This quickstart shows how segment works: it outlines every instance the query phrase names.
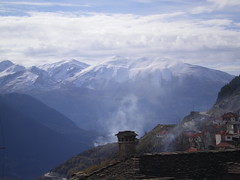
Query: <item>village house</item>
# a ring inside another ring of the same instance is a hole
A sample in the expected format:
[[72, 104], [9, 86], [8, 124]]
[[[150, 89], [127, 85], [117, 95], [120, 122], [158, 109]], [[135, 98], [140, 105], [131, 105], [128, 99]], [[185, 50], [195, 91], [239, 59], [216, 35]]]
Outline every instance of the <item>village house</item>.
[[216, 144], [217, 149], [218, 147], [222, 149], [225, 148], [233, 148], [238, 145], [240, 138], [240, 120], [239, 115], [236, 114], [231, 112], [229, 112], [222, 115], [222, 120], [221, 131], [215, 134]]
[[228, 113], [226, 113], [222, 116], [223, 120], [223, 121], [226, 125], [226, 130], [229, 134], [233, 135], [233, 137], [239, 138], [240, 132], [240, 119], [238, 115], [230, 112]]
[[221, 117], [215, 117], [211, 124], [212, 130], [210, 131], [214, 132], [215, 148], [218, 149], [229, 149], [234, 148], [239, 144], [240, 140], [240, 119], [238, 114], [230, 112], [226, 112], [228, 113], [224, 113]]
[[187, 138], [189, 145], [190, 149], [189, 147], [188, 151], [194, 151], [201, 150], [205, 149], [203, 138], [204, 138], [204, 133], [202, 132], [187, 132], [185, 135]]
[[196, 132], [197, 131], [184, 132], [184, 138], [188, 139], [187, 140], [189, 149], [185, 150], [188, 151], [195, 151], [209, 149], [230, 149], [234, 148], [240, 144], [240, 119], [239, 115], [236, 114], [231, 112], [228, 112], [219, 117], [215, 117], [205, 126], [204, 130]]

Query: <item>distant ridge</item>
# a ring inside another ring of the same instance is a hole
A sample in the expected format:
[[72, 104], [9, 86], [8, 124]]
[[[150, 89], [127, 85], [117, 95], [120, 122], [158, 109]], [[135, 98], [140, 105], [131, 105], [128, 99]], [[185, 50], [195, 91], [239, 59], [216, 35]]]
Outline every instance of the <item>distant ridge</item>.
[[55, 110], [48, 107], [39, 101], [27, 95], [19, 94], [13, 93], [15, 94], [0, 94], [0, 116], [4, 132], [6, 150], [5, 148], [5, 160], [0, 159], [1, 168], [4, 162], [5, 176], [11, 178], [30, 180], [36, 178], [51, 168], [81, 151], [88, 148], [92, 147], [94, 138], [97, 137], [92, 133], [88, 132], [79, 128], [70, 120]]

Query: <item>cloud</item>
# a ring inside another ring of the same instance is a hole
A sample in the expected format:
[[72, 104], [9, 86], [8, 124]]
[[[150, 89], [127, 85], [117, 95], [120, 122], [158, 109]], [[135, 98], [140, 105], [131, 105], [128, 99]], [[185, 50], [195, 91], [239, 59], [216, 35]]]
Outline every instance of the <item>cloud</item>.
[[196, 7], [191, 10], [190, 9], [190, 13], [194, 14], [209, 13], [213, 11], [214, 11], [214, 7], [210, 6], [199, 6], [197, 7]]
[[232, 25], [233, 25], [233, 21], [228, 19], [210, 19], [212, 20], [207, 20], [199, 22], [203, 25], [210, 26], [215, 26], [219, 27], [223, 26], [228, 27]]
[[218, 68], [219, 70], [227, 72], [231, 72], [231, 73], [236, 75], [240, 75], [240, 68], [239, 64], [237, 65], [232, 65], [222, 66]]
[[143, 3], [152, 3], [156, 2], [167, 3], [184, 3], [188, 0], [134, 0], [132, 1]]
[[155, 1], [153, 0], [134, 0], [135, 2], [144, 3], [151, 3]]
[[[223, 59], [221, 54], [231, 52], [235, 56], [239, 56], [240, 40], [240, 31], [226, 27], [232, 24], [232, 21], [227, 19], [197, 20], [184, 20], [180, 17], [187, 15], [183, 12], [149, 15], [144, 16], [129, 14], [115, 14], [93, 13], [78, 14], [66, 13], [39, 13], [33, 12], [26, 16], [19, 17], [13, 16], [0, 17], [1, 24], [0, 25], [0, 49], [2, 59], [20, 60], [24, 63], [33, 64], [37, 64], [39, 60], [56, 60], [72, 58], [102, 59], [108, 56], [117, 55], [127, 56], [170, 57], [182, 60], [187, 60], [191, 57], [195, 57], [192, 62], [202, 59], [202, 61], [214, 61], [214, 59]], [[205, 53], [207, 57], [214, 56], [209, 59], [201, 56]]]
[[[190, 13], [194, 14], [211, 13], [216, 11], [220, 11], [221, 13], [225, 13], [224, 10], [224, 9], [229, 8], [235, 8], [239, 9], [240, 3], [240, 1], [238, 0], [207, 0], [208, 4], [205, 4], [201, 6], [193, 7]], [[240, 11], [238, 10], [237, 10], [238, 12]]]
[[0, 4], [5, 5], [18, 5], [33, 6], [60, 6], [71, 7], [80, 6], [87, 7], [90, 5], [84, 4], [76, 4], [66, 3], [62, 3], [56, 2], [58, 3], [48, 2], [35, 2], [19, 1], [15, 1], [11, 2], [1, 2]]
[[219, 8], [223, 8], [229, 6], [240, 6], [240, 1], [238, 0], [208, 0], [208, 2], [210, 2], [217, 6]]

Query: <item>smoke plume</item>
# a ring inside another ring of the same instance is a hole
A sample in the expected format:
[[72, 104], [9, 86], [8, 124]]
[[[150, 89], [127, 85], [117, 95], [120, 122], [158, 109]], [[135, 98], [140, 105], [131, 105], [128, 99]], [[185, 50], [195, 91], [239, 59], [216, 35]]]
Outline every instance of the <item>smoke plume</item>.
[[123, 131], [128, 130], [135, 131], [139, 136], [143, 134], [144, 128], [147, 122], [146, 123], [144, 115], [140, 110], [139, 105], [139, 101], [137, 96], [133, 94], [129, 94], [120, 100], [118, 108], [112, 113], [109, 116], [106, 120], [102, 121], [102, 128], [104, 128], [107, 133], [107, 135], [98, 137], [95, 143], [95, 145], [102, 145], [108, 143], [113, 142], [117, 140], [115, 136], [119, 131]]

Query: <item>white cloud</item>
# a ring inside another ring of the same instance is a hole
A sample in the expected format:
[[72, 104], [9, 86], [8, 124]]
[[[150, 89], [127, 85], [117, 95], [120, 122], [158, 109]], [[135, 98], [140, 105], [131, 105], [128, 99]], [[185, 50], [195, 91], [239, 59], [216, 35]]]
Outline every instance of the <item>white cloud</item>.
[[190, 13], [194, 14], [211, 13], [215, 11], [217, 11], [221, 10], [221, 11], [226, 8], [233, 8], [233, 7], [235, 8], [239, 6], [240, 6], [240, 1], [238, 0], [207, 0], [208, 3], [207, 4], [205, 3], [201, 6], [197, 6], [192, 8], [192, 10], [190, 10]]
[[60, 2], [55, 3], [51, 2], [35, 2], [19, 1], [15, 1], [11, 2], [1, 2], [0, 4], [7, 5], [19, 5], [34, 6], [64, 6], [68, 7], [77, 6], [85, 6], [83, 7], [87, 6], [87, 7], [90, 5], [84, 4], [80, 5], [80, 4], [62, 3], [58, 3]]
[[[239, 75], [240, 75], [240, 65], [238, 64], [236, 65], [229, 65], [225, 66], [215, 67], [213, 68], [216, 68], [222, 71], [229, 72], [232, 74]], [[237, 60], [240, 61], [240, 59]]]
[[144, 3], [151, 3], [155, 0], [134, 0], [135, 2]]
[[185, 0], [134, 0], [132, 1], [143, 3], [151, 3], [155, 2], [170, 3], [177, 3], [175, 2], [180, 3], [184, 3], [187, 1]]
[[[189, 54], [194, 54], [194, 59], [196, 62], [202, 59], [202, 62], [213, 61], [217, 58], [222, 59], [219, 52], [223, 52], [231, 50], [232, 54], [239, 56], [240, 40], [240, 32], [222, 28], [232, 22], [226, 19], [221, 20], [195, 21], [174, 20], [174, 18], [185, 14], [179, 11], [178, 13], [142, 16], [127, 14], [103, 14], [99, 13], [82, 15], [58, 13], [33, 13], [28, 17], [0, 17], [1, 24], [0, 25], [0, 43], [1, 59], [20, 60], [25, 59], [24, 63], [33, 64], [40, 60], [56, 60], [81, 57], [92, 59], [115, 55], [130, 56], [154, 56], [169, 57], [184, 60], [190, 60]], [[215, 58], [208, 58], [203, 57], [204, 52], [214, 55]]]
[[200, 6], [196, 7], [191, 10], [190, 9], [190, 13], [194, 14], [209, 13], [213, 11], [215, 9], [211, 6]]
[[219, 8], [223, 8], [227, 6], [239, 6], [240, 5], [240, 1], [238, 0], [207, 0], [212, 3], [213, 3]]
[[200, 21], [201, 24], [209, 26], [219, 26], [217, 27], [224, 26], [228, 26], [233, 25], [233, 24], [232, 20], [226, 19], [212, 19], [210, 20]]

